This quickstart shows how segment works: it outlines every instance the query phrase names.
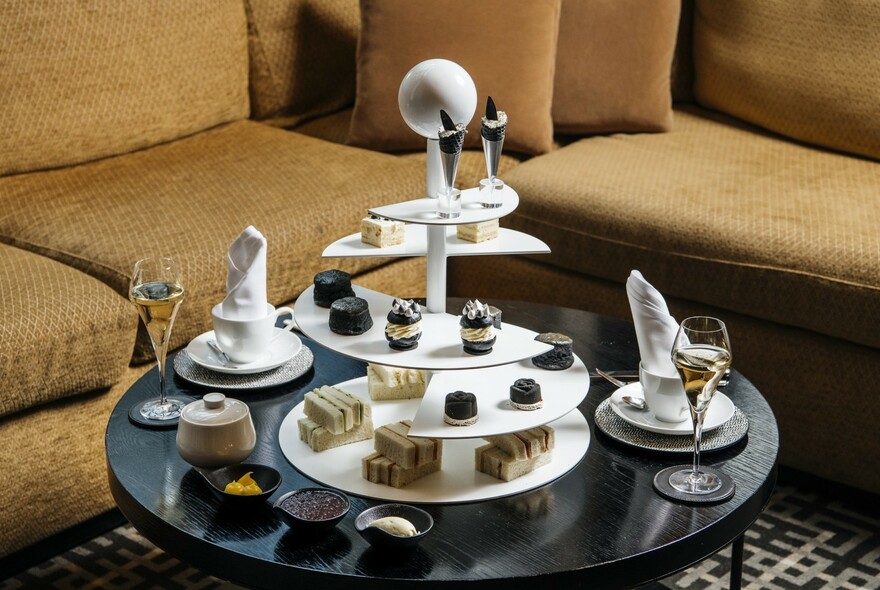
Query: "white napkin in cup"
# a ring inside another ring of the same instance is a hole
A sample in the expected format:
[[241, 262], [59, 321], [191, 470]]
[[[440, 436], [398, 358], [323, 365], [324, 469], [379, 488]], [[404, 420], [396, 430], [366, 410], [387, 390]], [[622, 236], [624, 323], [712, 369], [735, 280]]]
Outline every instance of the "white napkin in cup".
[[676, 377], [677, 372], [671, 358], [671, 351], [679, 325], [677, 321], [670, 315], [663, 296], [649, 283], [644, 278], [638, 270], [632, 270], [627, 280], [626, 287], [634, 323], [642, 364], [649, 372], [663, 376]]
[[233, 319], [255, 319], [265, 317], [267, 301], [266, 240], [262, 234], [252, 226], [248, 226], [232, 243], [227, 254], [228, 269], [226, 287], [226, 295], [221, 308], [223, 317]]

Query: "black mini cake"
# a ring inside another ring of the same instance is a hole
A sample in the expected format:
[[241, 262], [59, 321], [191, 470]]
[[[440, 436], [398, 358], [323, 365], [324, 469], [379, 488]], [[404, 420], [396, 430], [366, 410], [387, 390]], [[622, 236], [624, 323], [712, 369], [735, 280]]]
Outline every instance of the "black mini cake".
[[534, 340], [552, 345], [553, 349], [547, 352], [532, 358], [533, 364], [540, 368], [550, 370], [563, 370], [569, 368], [574, 362], [572, 347], [572, 339], [568, 336], [558, 333], [541, 333]]
[[490, 353], [496, 340], [494, 329], [494, 320], [487, 305], [476, 300], [467, 302], [462, 312], [462, 316], [460, 320], [460, 331], [464, 352], [474, 355], [481, 355]]
[[470, 426], [477, 422], [478, 418], [478, 409], [476, 396], [472, 393], [461, 391], [457, 391], [452, 393], [447, 394], [445, 401], [444, 416], [444, 421], [448, 424], [455, 426]]
[[521, 378], [516, 380], [510, 388], [510, 405], [517, 409], [529, 411], [540, 409], [543, 405], [543, 400], [541, 391], [541, 387], [534, 379], [528, 378]]
[[387, 317], [387, 323], [385, 329], [385, 335], [391, 348], [397, 350], [409, 350], [417, 347], [421, 334], [421, 316], [419, 303], [409, 300], [402, 300], [396, 297], [392, 304], [392, 308]]
[[355, 295], [351, 285], [351, 278], [349, 274], [343, 271], [336, 269], [319, 272], [314, 278], [314, 300], [316, 305], [326, 308], [330, 308], [332, 303], [338, 299], [346, 297], [354, 297]]
[[368, 301], [358, 297], [345, 297], [334, 301], [330, 307], [329, 324], [331, 331], [343, 335], [357, 335], [362, 334], [371, 328], [373, 323], [369, 310]]

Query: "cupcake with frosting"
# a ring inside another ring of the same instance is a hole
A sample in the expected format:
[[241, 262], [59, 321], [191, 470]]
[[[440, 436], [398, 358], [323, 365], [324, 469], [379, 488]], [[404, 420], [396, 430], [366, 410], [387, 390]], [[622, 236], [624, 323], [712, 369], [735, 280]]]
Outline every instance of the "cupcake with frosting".
[[416, 348], [421, 335], [421, 321], [422, 317], [419, 304], [411, 299], [406, 301], [396, 297], [393, 302], [391, 311], [388, 313], [385, 334], [390, 348], [397, 350], [410, 350]]
[[468, 301], [463, 309], [460, 321], [460, 334], [463, 346], [464, 352], [474, 355], [482, 355], [490, 353], [496, 340], [494, 320], [490, 311], [490, 306], [482, 303], [478, 300]]

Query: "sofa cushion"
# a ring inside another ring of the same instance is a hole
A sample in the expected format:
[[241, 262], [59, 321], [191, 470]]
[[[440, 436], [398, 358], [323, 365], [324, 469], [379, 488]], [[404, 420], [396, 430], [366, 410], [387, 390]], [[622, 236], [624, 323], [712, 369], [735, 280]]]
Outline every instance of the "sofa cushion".
[[360, 24], [358, 0], [245, 0], [248, 16], [248, 32], [251, 66], [251, 105], [253, 117], [261, 120], [274, 119], [289, 125], [323, 115], [353, 104], [355, 89], [355, 54]]
[[880, 348], [880, 334], [873, 328], [880, 320], [876, 299], [880, 283], [880, 196], [876, 188], [880, 165], [871, 161], [820, 151], [768, 135], [749, 126], [693, 108], [677, 111], [674, 130], [666, 134], [620, 135], [584, 139], [552, 153], [521, 163], [504, 178], [521, 196], [519, 209], [509, 219], [510, 226], [533, 234], [547, 242], [554, 252], [539, 259], [551, 265], [622, 283], [630, 269], [637, 268], [664, 293]]
[[880, 79], [880, 3], [869, 0], [840, 0], [832, 2], [793, 2], [789, 0], [765, 0], [761, 2], [698, 0], [694, 24], [695, 95], [699, 103], [799, 140], [880, 160], [880, 116], [878, 110]]
[[672, 123], [670, 78], [681, 4], [679, 0], [563, 0], [561, 13], [553, 98], [552, 116], [556, 132], [575, 134], [618, 132], [667, 131]]
[[3, 303], [0, 307], [0, 374], [7, 385], [0, 396], [0, 417], [61, 398], [111, 386], [127, 368], [136, 335], [137, 317], [128, 301], [92, 277], [45, 257], [0, 243], [0, 293]]
[[[127, 294], [132, 262], [148, 254], [170, 255], [180, 264], [188, 296], [179, 313], [170, 343], [175, 349], [211, 326], [210, 310], [225, 294], [226, 252], [231, 241], [247, 226], [253, 224], [268, 240], [268, 297], [276, 305], [296, 298], [320, 270], [337, 266], [355, 274], [388, 262], [380, 258], [325, 260], [320, 255], [329, 243], [359, 230], [359, 221], [369, 207], [424, 193], [424, 169], [416, 162], [327, 142], [250, 121], [241, 121], [155, 148], [74, 168], [0, 178], [0, 239], [45, 254], [100, 279], [121, 294]], [[150, 352], [142, 330], [140, 359]]]
[[468, 128], [467, 146], [480, 146], [480, 117], [483, 113], [487, 95], [491, 95], [499, 108], [508, 114], [510, 121], [505, 138], [505, 149], [532, 154], [549, 151], [552, 146], [552, 122], [550, 114], [559, 14], [559, 0], [503, 0], [423, 2], [415, 10], [410, 0], [361, 0], [361, 33], [358, 46], [356, 100], [349, 138], [349, 144], [382, 150], [424, 149], [425, 139], [410, 129], [400, 115], [397, 98], [400, 84], [407, 72], [418, 63], [431, 58], [446, 58], [461, 65], [473, 79], [478, 95], [477, 111]]
[[158, 144], [248, 115], [247, 75], [248, 71], [246, 16], [240, 0], [155, 0], [102, 0], [88, 3], [76, 2], [43, 3], [23, 2], [0, 2], [0, 105], [0, 175], [77, 164]]

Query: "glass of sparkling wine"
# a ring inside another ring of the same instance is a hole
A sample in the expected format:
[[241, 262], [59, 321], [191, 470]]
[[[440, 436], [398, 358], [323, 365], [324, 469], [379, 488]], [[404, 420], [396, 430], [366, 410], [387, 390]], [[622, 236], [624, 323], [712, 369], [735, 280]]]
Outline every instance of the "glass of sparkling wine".
[[673, 472], [669, 477], [669, 483], [674, 489], [687, 494], [707, 494], [717, 491], [723, 484], [717, 471], [700, 466], [700, 445], [705, 414], [716, 391], [718, 383], [732, 362], [730, 342], [725, 323], [713, 317], [698, 316], [688, 318], [681, 322], [672, 348], [672, 360], [683, 383], [694, 427], [694, 453], [692, 467]]
[[182, 409], [185, 405], [185, 401], [166, 397], [165, 360], [172, 327], [178, 310], [184, 299], [185, 293], [180, 272], [176, 263], [170, 257], [151, 257], [137, 261], [134, 265], [129, 292], [129, 298], [134, 304], [149, 335], [157, 360], [160, 377], [160, 396], [158, 400], [149, 401], [141, 407], [140, 412], [145, 419], [160, 421], [178, 418]]

